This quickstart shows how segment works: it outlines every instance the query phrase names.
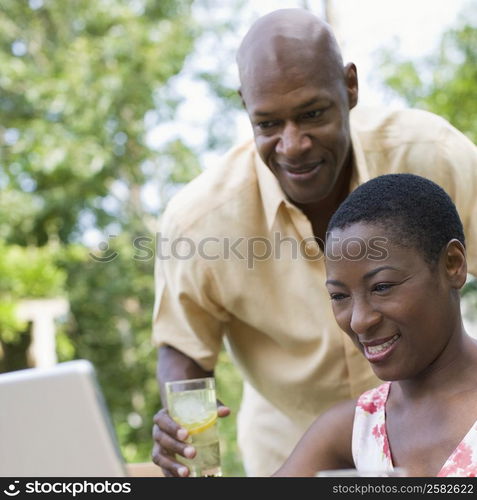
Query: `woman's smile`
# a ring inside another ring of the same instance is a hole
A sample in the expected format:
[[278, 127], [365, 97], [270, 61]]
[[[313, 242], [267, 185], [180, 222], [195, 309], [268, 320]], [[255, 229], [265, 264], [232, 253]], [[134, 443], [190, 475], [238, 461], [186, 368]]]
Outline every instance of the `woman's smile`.
[[396, 334], [390, 338], [379, 339], [379, 340], [368, 342], [360, 342], [364, 349], [364, 353], [369, 362], [374, 363], [382, 362], [389, 358], [392, 354], [396, 348], [399, 340], [401, 336], [400, 334]]

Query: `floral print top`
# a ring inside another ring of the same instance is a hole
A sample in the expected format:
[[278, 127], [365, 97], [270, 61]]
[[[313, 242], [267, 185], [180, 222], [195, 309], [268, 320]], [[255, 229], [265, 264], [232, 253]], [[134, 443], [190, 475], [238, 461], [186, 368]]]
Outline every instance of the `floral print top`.
[[[385, 407], [390, 388], [392, 382], [387, 382], [376, 388], [368, 391], [361, 395], [357, 402], [353, 426], [352, 451], [356, 469], [360, 471], [393, 471], [394, 469], [386, 430]], [[447, 460], [436, 477], [477, 477], [477, 420]]]

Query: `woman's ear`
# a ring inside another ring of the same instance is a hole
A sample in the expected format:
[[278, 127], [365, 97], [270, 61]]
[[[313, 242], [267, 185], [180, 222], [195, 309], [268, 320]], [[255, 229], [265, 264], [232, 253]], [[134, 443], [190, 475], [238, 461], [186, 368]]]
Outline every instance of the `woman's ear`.
[[446, 246], [443, 253], [445, 270], [447, 278], [452, 287], [458, 289], [462, 288], [466, 281], [467, 277], [467, 269], [466, 252], [464, 247], [460, 241], [456, 239], [452, 239]]

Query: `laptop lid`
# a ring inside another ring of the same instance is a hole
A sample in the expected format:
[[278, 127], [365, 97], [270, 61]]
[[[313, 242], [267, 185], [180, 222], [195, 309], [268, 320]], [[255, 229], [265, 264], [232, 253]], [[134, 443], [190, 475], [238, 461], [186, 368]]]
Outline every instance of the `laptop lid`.
[[35, 368], [0, 374], [0, 476], [15, 477], [122, 477], [126, 475], [124, 464], [101, 390], [97, 381], [93, 365], [88, 360], [78, 360], [58, 364], [51, 368]]

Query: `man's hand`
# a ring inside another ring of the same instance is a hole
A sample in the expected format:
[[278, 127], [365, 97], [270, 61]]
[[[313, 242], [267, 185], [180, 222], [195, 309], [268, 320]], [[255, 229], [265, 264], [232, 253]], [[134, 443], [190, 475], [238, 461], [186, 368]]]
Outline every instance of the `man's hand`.
[[[177, 454], [189, 459], [195, 457], [196, 453], [195, 448], [186, 442], [189, 435], [187, 430], [175, 422], [169, 415], [166, 409], [161, 409], [154, 417], [153, 436], [154, 444], [152, 454], [152, 461], [157, 465], [161, 467], [165, 476], [170, 477], [186, 477], [190, 474], [188, 467], [176, 461], [175, 455]], [[218, 401], [218, 405], [217, 412], [219, 417], [227, 417], [230, 413], [230, 409]]]

